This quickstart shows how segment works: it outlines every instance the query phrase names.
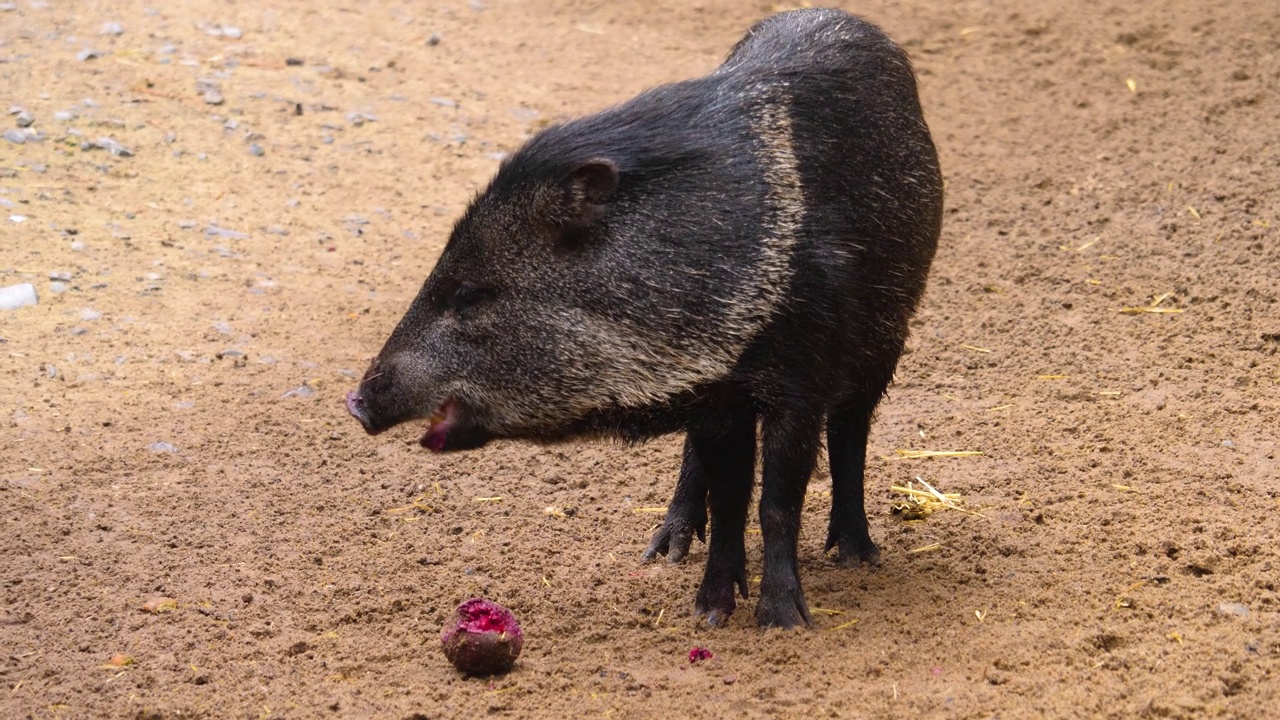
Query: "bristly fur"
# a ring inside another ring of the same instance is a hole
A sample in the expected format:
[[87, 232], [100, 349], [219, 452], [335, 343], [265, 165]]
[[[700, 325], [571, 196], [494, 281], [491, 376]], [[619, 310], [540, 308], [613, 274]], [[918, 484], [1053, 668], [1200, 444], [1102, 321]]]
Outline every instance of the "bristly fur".
[[[807, 617], [794, 575], [794, 537], [790, 537], [796, 486], [801, 500], [825, 418], [832, 443], [832, 475], [840, 477], [828, 546], [838, 546], [843, 558], [872, 559], [876, 550], [867, 533], [861, 485], [867, 426], [899, 359], [941, 233], [942, 179], [907, 55], [876, 27], [839, 10], [805, 10], [778, 14], [755, 25], [711, 75], [648, 90], [624, 104], [542, 131], [509, 158], [457, 224], [435, 269], [348, 404], [371, 432], [431, 414], [447, 403], [458, 440], [443, 449], [474, 447], [491, 438], [555, 439], [606, 434], [636, 439], [677, 431], [689, 433], [680, 491], [650, 555], [696, 530], [705, 496], [731, 529], [753, 465], [742, 460], [759, 418], [766, 443], [761, 523], [766, 522], [766, 576], [761, 622], [786, 625]], [[731, 612], [737, 546], [715, 546], [698, 606], [714, 614]]]

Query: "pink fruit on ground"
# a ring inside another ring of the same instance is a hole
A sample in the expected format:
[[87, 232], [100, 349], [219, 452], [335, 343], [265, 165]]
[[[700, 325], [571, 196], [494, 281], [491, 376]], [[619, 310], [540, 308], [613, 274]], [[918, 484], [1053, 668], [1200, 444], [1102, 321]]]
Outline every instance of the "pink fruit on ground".
[[474, 675], [486, 675], [504, 672], [510, 669], [520, 654], [523, 644], [523, 634], [513, 614], [505, 608], [488, 600], [477, 598], [462, 603], [456, 610], [455, 617], [445, 624], [441, 636], [444, 654], [459, 671]]

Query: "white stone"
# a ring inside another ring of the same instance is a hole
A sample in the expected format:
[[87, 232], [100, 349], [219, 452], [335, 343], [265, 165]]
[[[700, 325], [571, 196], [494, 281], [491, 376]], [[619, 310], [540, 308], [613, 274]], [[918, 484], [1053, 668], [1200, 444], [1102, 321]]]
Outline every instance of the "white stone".
[[0, 309], [7, 310], [12, 310], [39, 303], [35, 289], [31, 283], [24, 283], [0, 288]]

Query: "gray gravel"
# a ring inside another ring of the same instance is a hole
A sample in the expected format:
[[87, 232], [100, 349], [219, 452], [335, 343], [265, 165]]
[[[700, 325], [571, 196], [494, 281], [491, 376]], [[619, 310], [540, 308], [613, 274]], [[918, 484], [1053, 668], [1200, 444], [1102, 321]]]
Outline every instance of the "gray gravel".
[[131, 150], [114, 139], [107, 137], [104, 137], [89, 141], [82, 142], [80, 146], [82, 150], [86, 151], [94, 149], [104, 149], [114, 156], [121, 157], [131, 157], [135, 154]]

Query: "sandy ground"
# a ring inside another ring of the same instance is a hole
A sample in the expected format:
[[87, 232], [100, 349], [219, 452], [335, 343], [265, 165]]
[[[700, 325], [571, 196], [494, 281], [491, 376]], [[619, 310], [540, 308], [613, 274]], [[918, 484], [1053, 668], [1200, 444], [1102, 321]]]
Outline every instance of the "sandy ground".
[[[1280, 705], [1280, 446], [1280, 22], [1273, 1], [1124, 3], [862, 1], [843, 5], [880, 23], [913, 54], [949, 185], [944, 239], [912, 341], [871, 438], [867, 501], [883, 567], [842, 570], [821, 554], [831, 487], [824, 467], [808, 496], [800, 560], [816, 625], [803, 632], [757, 630], [749, 600], [725, 630], [698, 628], [690, 610], [706, 546], [680, 566], [638, 563], [676, 477], [679, 443], [498, 446], [442, 458], [417, 447], [418, 427], [370, 438], [343, 412], [342, 397], [411, 300], [466, 202], [507, 153], [543, 124], [598, 109], [656, 83], [707, 73], [769, 3], [714, 0], [644, 4], [534, 0], [266, 3], [183, 0], [168, 2], [0, 2], [0, 110], [20, 105], [32, 115], [31, 135], [5, 114], [0, 149], [0, 285], [33, 282], [40, 304], [0, 314], [1, 717], [729, 717], [1270, 717]], [[512, 607], [526, 627], [526, 652], [508, 676], [463, 678], [439, 653], [438, 631], [455, 604], [478, 594]], [[975, 515], [948, 510], [911, 523], [894, 514], [892, 485], [920, 479], [962, 497]], [[980, 457], [904, 460], [900, 449], [980, 450]], [[759, 573], [759, 534], [751, 535], [750, 572]], [[691, 647], [710, 648], [715, 658], [690, 665]], [[177, 609], [146, 612], [155, 598], [173, 598]]]

